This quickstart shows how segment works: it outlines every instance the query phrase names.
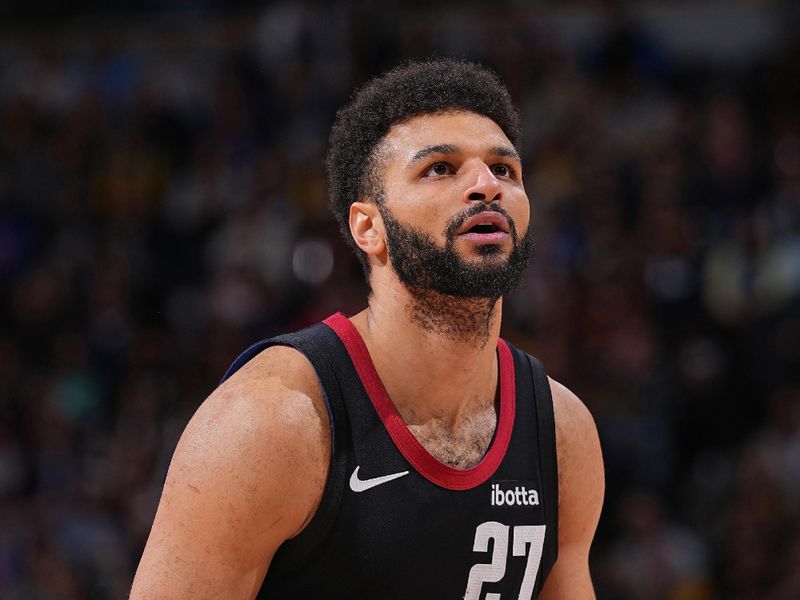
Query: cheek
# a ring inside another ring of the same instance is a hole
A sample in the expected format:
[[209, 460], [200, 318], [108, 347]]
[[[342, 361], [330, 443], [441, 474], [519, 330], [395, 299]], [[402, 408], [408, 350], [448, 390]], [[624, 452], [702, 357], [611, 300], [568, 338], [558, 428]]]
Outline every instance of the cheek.
[[445, 210], [446, 208], [436, 194], [420, 194], [418, 190], [410, 191], [406, 190], [405, 196], [402, 190], [397, 190], [392, 201], [388, 203], [387, 207], [395, 218], [405, 225], [425, 233], [438, 240], [442, 237], [443, 232], [446, 228], [451, 214]]
[[530, 226], [531, 218], [531, 213], [530, 208], [528, 205], [524, 211], [523, 218], [524, 229], [525, 228], [526, 229]]
[[514, 220], [518, 232], [521, 236], [525, 232], [530, 223], [531, 215], [531, 207], [527, 197], [523, 196], [514, 202], [513, 206], [507, 206], [509, 213]]

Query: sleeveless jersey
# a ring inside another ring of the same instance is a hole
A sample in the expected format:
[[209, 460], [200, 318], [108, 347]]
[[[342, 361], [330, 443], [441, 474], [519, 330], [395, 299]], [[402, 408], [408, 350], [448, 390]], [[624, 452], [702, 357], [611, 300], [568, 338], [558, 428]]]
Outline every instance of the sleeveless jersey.
[[275, 554], [258, 598], [283, 599], [435, 599], [496, 600], [536, 598], [557, 556], [557, 470], [551, 390], [541, 363], [502, 340], [498, 340], [499, 406], [496, 432], [481, 462], [466, 470], [455, 469], [434, 458], [414, 437], [388, 397], [356, 327], [340, 312], [323, 322], [301, 331], [259, 342], [244, 352], [230, 367], [223, 381], [265, 348], [276, 344], [294, 347], [309, 359], [319, 378], [331, 422], [332, 456], [322, 500], [313, 518], [299, 535], [283, 543]]

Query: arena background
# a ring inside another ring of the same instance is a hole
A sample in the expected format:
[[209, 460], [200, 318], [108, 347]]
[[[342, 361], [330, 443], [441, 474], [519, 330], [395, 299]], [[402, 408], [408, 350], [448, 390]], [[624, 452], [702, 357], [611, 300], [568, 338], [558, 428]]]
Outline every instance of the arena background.
[[445, 55], [481, 60], [501, 73], [523, 113], [525, 181], [534, 209], [536, 258], [521, 289], [505, 303], [504, 336], [543, 359], [552, 374], [582, 396], [598, 423], [606, 461], [608, 492], [591, 563], [600, 600], [796, 599], [800, 597], [800, 49], [800, 13], [796, 2], [358, 2], [227, 3], [210, 1], [32, 2], [0, 5], [0, 542], [0, 597], [10, 599], [125, 598], [152, 520], [168, 460], [187, 420], [239, 351], [256, 339], [310, 324], [336, 310], [355, 312], [366, 303], [361, 273], [327, 213], [323, 156], [333, 113], [361, 81], [406, 58]]

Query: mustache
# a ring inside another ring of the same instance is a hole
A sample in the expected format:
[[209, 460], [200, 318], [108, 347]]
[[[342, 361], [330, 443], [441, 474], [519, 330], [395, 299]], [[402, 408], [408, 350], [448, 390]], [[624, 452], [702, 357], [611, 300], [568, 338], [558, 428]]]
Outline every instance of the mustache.
[[495, 212], [500, 214], [505, 218], [509, 225], [509, 229], [513, 240], [516, 241], [518, 237], [514, 221], [505, 209], [498, 203], [487, 204], [478, 204], [451, 218], [445, 230], [445, 235], [446, 239], [450, 240], [454, 238], [458, 229], [469, 219], [476, 215], [486, 212]]

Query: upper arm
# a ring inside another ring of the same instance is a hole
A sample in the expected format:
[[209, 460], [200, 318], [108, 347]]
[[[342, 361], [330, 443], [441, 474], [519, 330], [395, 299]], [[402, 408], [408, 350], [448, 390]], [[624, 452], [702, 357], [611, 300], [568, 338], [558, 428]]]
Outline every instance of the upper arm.
[[329, 421], [313, 368], [297, 351], [283, 347], [271, 348], [255, 358], [210, 396], [191, 419], [178, 444], [170, 466], [155, 519], [133, 585], [131, 598], [252, 598], [256, 594], [274, 552], [283, 541], [297, 534], [313, 515], [324, 487], [330, 450]]
[[588, 564], [589, 552], [601, 511], [605, 486], [603, 464], [597, 431], [593, 418], [583, 403], [571, 391], [551, 379], [556, 427], [556, 431], [559, 489], [558, 557], [544, 587], [542, 598], [548, 600], [586, 600], [594, 598]]

